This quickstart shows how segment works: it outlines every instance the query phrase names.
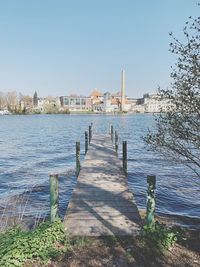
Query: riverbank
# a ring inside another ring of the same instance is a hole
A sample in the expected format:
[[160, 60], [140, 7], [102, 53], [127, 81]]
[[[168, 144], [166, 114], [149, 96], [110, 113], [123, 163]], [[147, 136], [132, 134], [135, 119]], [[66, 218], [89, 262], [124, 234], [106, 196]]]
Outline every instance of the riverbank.
[[155, 267], [159, 266], [168, 267], [196, 267], [200, 266], [200, 231], [190, 231], [189, 229], [182, 231], [182, 236], [172, 248], [166, 249], [156, 246], [152, 241], [147, 239], [141, 234], [135, 237], [127, 236], [78, 237], [71, 237], [63, 231], [62, 224], [59, 222], [52, 225], [47, 222], [38, 226], [32, 231], [22, 232], [17, 228], [4, 234], [0, 234], [0, 263], [5, 260], [5, 265], [0, 265], [1, 266], [49, 267], [126, 267]]
[[[162, 252], [155, 248], [149, 245], [147, 245], [141, 237], [132, 238], [130, 237], [103, 237], [99, 238], [80, 238], [77, 243], [72, 249], [72, 250], [52, 260], [45, 266], [51, 267], [98, 267], [102, 266], [111, 267], [156, 267], [160, 266], [171, 267], [181, 267], [185, 266], [196, 267], [200, 266], [200, 259], [198, 251], [199, 247], [190, 246], [190, 239], [184, 243], [179, 243], [170, 251], [166, 251]], [[40, 267], [44, 266], [37, 263], [28, 263], [25, 267]]]
[[34, 112], [24, 112], [26, 113], [18, 112], [11, 112], [4, 114], [5, 113], [0, 113], [0, 115], [21, 115], [19, 116], [28, 115], [64, 115], [71, 115], [69, 114], [78, 115], [124, 115], [129, 114], [127, 115], [144, 114], [149, 114], [151, 115], [156, 113], [144, 112], [134, 112], [130, 111], [124, 112], [119, 111], [113, 112], [103, 112], [87, 111], [89, 110], [83, 111], [70, 111], [66, 110], [68, 111], [63, 111], [54, 113], [50, 113]]
[[[142, 267], [155, 267], [159, 266], [172, 267], [170, 266], [181, 267], [185, 266], [195, 267], [199, 266], [200, 260], [200, 229], [180, 228], [177, 225], [176, 221], [170, 216], [165, 215], [161, 217], [156, 214], [156, 220], [161, 223], [165, 224], [168, 228], [172, 227], [176, 227], [182, 232], [182, 237], [171, 250], [162, 250], [158, 248], [153, 244], [145, 239], [140, 235], [134, 238], [125, 236], [101, 237], [77, 237], [73, 238], [67, 236], [67, 243], [65, 244], [56, 243], [56, 249], [59, 248], [59, 250], [53, 251], [49, 254], [47, 263], [40, 262], [40, 260], [32, 259], [26, 262], [25, 267], [97, 267], [101, 266], [112, 267]], [[20, 222], [20, 216], [10, 217], [4, 216], [4, 221], [1, 220], [1, 223], [5, 223], [10, 226], [15, 227], [20, 225], [25, 232], [29, 234], [22, 234], [22, 236], [30, 236], [29, 231], [37, 231], [38, 225], [43, 222], [46, 218], [36, 218], [32, 216], [24, 216]], [[141, 226], [145, 225], [145, 210], [143, 209], [139, 211], [142, 219]], [[8, 207], [16, 206], [16, 202], [20, 200], [13, 197], [11, 202], [7, 203]], [[21, 196], [22, 201], [21, 204], [27, 199]], [[21, 235], [19, 237], [20, 242], [22, 242]], [[46, 255], [44, 251], [42, 254]]]

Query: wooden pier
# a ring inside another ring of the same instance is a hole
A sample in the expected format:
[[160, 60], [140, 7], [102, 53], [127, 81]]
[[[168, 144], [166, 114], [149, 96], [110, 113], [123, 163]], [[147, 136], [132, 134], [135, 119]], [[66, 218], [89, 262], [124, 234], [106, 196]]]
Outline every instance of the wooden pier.
[[129, 235], [136, 235], [139, 231], [140, 216], [134, 200], [132, 192], [128, 189], [127, 178], [125, 173], [122, 167], [122, 163], [118, 157], [110, 137], [109, 135], [99, 134], [93, 136], [86, 155], [81, 167], [77, 182], [76, 188], [74, 189], [73, 194], [68, 206], [64, 221], [64, 225], [66, 229], [71, 235], [78, 236]]

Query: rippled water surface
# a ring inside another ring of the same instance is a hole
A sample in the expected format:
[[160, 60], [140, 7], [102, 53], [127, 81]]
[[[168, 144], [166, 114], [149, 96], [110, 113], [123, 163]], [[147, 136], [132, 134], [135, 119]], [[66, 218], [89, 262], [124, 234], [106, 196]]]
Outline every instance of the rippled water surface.
[[148, 129], [154, 127], [154, 119], [152, 115], [144, 114], [136, 114], [132, 115], [47, 115], [13, 116], [0, 116], [0, 206], [4, 206], [8, 199], [16, 198], [15, 196], [31, 190], [30, 203], [26, 208], [25, 214], [37, 214], [39, 209], [48, 214], [49, 208], [49, 173], [56, 172], [60, 173], [61, 195], [60, 203], [63, 214], [65, 209], [73, 188], [77, 182], [74, 174], [75, 162], [75, 141], [81, 141], [82, 159], [84, 152], [84, 132], [88, 129], [88, 125], [93, 122], [95, 132], [108, 132], [108, 126], [111, 122], [119, 132], [120, 140], [128, 140], [128, 179], [130, 188], [134, 191], [137, 204], [139, 208], [145, 208], [146, 200], [146, 177], [150, 174], [155, 174], [157, 178], [156, 203], [157, 207], [157, 213], [162, 214], [175, 215], [185, 219], [186, 223], [191, 225], [196, 223], [200, 217], [200, 186], [199, 179], [188, 169], [180, 165], [176, 165], [145, 149], [141, 137]]

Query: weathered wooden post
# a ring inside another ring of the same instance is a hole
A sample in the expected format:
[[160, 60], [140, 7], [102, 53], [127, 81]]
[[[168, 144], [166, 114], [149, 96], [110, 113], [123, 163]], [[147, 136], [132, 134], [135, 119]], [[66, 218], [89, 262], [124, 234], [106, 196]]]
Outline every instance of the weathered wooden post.
[[155, 222], [154, 218], [155, 210], [155, 191], [156, 180], [156, 176], [154, 175], [150, 175], [152, 176], [147, 176], [148, 189], [147, 190], [147, 209], [146, 218], [147, 224], [149, 227], [153, 227]]
[[81, 165], [80, 164], [80, 142], [76, 142], [76, 173], [77, 177], [79, 174]]
[[88, 148], [88, 133], [89, 132], [85, 131], [85, 156], [87, 154]]
[[114, 136], [114, 132], [113, 125], [111, 125], [111, 139], [113, 143]]
[[89, 129], [89, 145], [91, 143], [92, 135], [92, 126], [90, 124]]
[[112, 124], [109, 123], [109, 135], [111, 135], [111, 128]]
[[123, 149], [122, 147], [123, 153], [123, 168], [126, 174], [127, 172], [127, 141], [123, 141]]
[[54, 223], [56, 219], [57, 217], [58, 219], [58, 207], [59, 189], [59, 183], [58, 178], [59, 180], [58, 174], [50, 174], [50, 219], [51, 223]]
[[118, 134], [116, 130], [115, 132], [115, 148], [117, 154], [118, 152]]

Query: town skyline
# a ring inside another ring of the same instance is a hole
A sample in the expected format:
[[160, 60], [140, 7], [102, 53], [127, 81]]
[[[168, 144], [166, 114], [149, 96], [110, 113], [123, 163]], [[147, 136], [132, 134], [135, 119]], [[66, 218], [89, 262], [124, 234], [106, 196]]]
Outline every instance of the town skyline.
[[49, 96], [47, 97], [42, 97], [38, 96], [37, 91], [32, 95], [34, 96], [18, 94], [16, 92], [0, 93], [0, 115], [21, 114], [68, 114], [76, 112], [91, 114], [92, 113], [153, 113], [166, 112], [171, 106], [171, 101], [168, 99], [163, 97], [159, 92], [151, 94], [148, 93], [144, 94], [142, 98], [132, 98], [126, 95], [125, 84], [125, 74], [122, 70], [121, 83], [121, 90], [115, 93], [105, 92], [103, 93], [94, 89], [88, 96], [83, 96], [74, 94], [56, 97]]

